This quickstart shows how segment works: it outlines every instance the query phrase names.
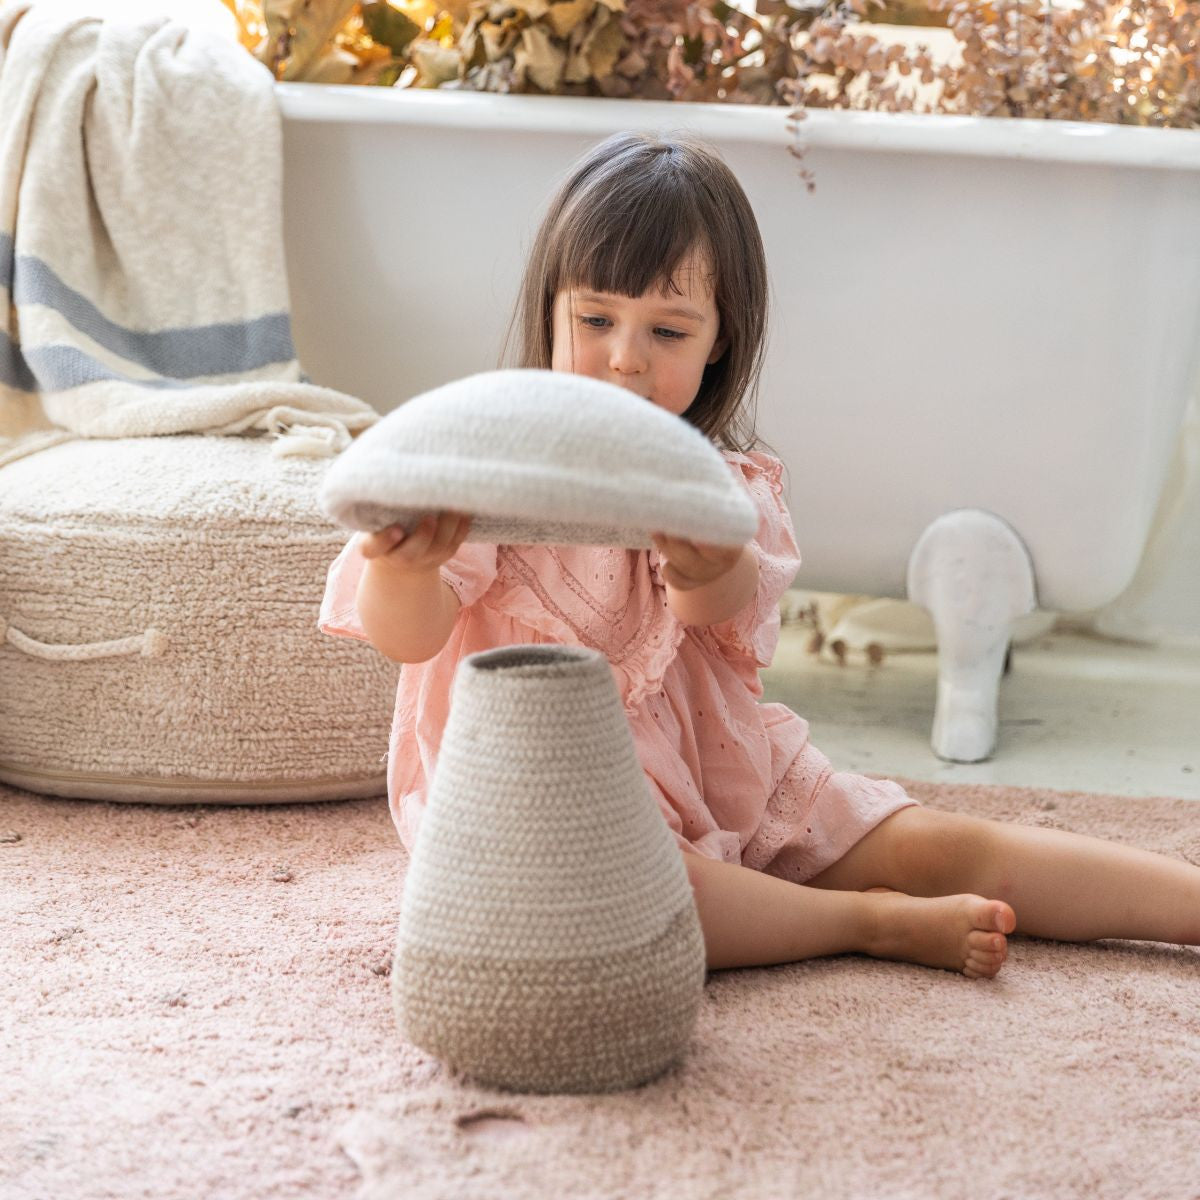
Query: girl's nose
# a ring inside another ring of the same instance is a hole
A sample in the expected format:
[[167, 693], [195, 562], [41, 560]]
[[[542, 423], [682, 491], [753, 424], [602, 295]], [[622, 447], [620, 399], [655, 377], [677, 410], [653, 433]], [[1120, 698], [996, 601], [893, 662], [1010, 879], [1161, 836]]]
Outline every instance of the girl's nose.
[[617, 373], [624, 375], [638, 374], [646, 370], [648, 364], [644, 350], [638, 344], [633, 336], [615, 338], [611, 345], [609, 368]]

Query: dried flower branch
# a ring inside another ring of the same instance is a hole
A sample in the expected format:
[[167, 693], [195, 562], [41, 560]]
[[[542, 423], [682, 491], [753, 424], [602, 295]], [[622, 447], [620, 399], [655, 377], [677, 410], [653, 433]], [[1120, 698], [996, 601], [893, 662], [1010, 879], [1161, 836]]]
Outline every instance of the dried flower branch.
[[[943, 13], [960, 51], [956, 60], [934, 62], [926, 46], [911, 52], [853, 28], [860, 16], [847, 5], [832, 6], [798, 38], [787, 28], [782, 32], [795, 56], [794, 70], [781, 81], [782, 94], [796, 107], [855, 107], [877, 111], [918, 111], [972, 115], [1046, 118], [1194, 128], [1200, 125], [1200, 4], [1193, 0], [1129, 0], [1125, 4], [1098, 0], [987, 0], [929, 0], [931, 9]], [[905, 79], [942, 86], [923, 109]], [[851, 99], [851, 86], [859, 84], [859, 99]]]
[[[723, 0], [224, 0], [240, 21], [243, 42], [281, 78], [502, 91], [790, 105], [797, 122], [810, 107], [1065, 119], [1190, 128], [1200, 127], [1200, 0], [781, 0], [758, 0], [753, 15]], [[883, 39], [871, 21], [941, 25], [953, 35], [955, 53], [936, 59], [926, 44], [911, 48]]]

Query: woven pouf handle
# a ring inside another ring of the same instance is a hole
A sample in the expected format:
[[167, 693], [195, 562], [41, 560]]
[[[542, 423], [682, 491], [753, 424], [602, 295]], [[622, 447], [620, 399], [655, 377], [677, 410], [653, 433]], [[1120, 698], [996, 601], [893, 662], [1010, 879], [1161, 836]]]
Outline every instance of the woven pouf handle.
[[610, 665], [602, 654], [581, 648], [545, 644], [511, 646], [466, 657], [458, 668], [435, 773], [405, 881], [391, 983], [397, 1021], [409, 1040], [478, 1082], [511, 1090], [535, 1092], [602, 1092], [637, 1086], [662, 1073], [683, 1056], [702, 1002], [706, 965], [703, 937], [683, 858], [644, 778]]
[[152, 627], [142, 634], [119, 639], [78, 644], [54, 644], [41, 642], [23, 633], [0, 617], [0, 644], [6, 642], [30, 656], [51, 660], [78, 661], [138, 654], [144, 657], [159, 657], [165, 654], [168, 644], [167, 636]]

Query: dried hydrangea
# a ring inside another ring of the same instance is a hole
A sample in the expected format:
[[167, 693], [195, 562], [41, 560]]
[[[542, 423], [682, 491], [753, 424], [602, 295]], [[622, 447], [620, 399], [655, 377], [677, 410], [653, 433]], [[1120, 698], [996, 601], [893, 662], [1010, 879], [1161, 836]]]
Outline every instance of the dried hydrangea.
[[[798, 121], [808, 107], [1080, 120], [1200, 128], [1200, 0], [873, 0], [757, 0], [754, 15], [716, 0], [225, 0], [241, 21], [244, 43], [282, 79], [667, 99], [788, 104]], [[896, 20], [942, 25], [953, 35], [955, 54], [938, 60], [924, 44], [911, 48], [881, 40], [870, 22]]]
[[[930, 9], [944, 15], [946, 27], [954, 36], [958, 54], [947, 61], [935, 62], [927, 46], [911, 51], [881, 42], [871, 31], [855, 31], [867, 0], [858, 5], [831, 5], [798, 36], [784, 23], [773, 35], [786, 41], [794, 56], [792, 68], [781, 77], [782, 93], [792, 105], [808, 107], [849, 107], [879, 111], [919, 111], [967, 115], [1047, 118], [1183, 127], [1200, 126], [1200, 1], [1111, 3], [1100, 0], [991, 0], [987, 4], [962, 0], [929, 0]], [[940, 85], [927, 103], [919, 104], [910, 82]], [[856, 84], [859, 98], [850, 98]]]

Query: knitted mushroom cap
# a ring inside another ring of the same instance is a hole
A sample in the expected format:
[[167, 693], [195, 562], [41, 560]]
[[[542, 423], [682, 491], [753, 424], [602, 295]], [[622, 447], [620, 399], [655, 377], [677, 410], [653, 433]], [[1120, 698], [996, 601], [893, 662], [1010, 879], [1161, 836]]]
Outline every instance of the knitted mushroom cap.
[[396, 522], [410, 528], [426, 513], [448, 510], [473, 514], [470, 541], [512, 544], [589, 544], [642, 548], [650, 546], [652, 531], [713, 544], [739, 545], [755, 536], [757, 512], [712, 441], [685, 420], [621, 387], [576, 374], [538, 369], [507, 369], [475, 374], [414, 397], [361, 434], [330, 466], [320, 490], [320, 505], [329, 517], [352, 530], [375, 531]]

